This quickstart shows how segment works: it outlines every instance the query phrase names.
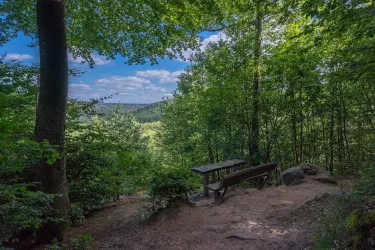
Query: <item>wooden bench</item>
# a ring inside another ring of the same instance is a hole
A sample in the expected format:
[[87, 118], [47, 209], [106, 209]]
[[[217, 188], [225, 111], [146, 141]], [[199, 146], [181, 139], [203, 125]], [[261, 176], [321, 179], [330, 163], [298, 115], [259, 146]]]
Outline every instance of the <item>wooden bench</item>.
[[235, 172], [240, 165], [246, 164], [246, 161], [239, 159], [232, 159], [234, 160], [229, 160], [212, 164], [202, 166], [193, 168], [192, 171], [199, 173], [203, 175], [203, 182], [204, 196], [208, 197], [209, 195], [209, 191], [207, 187], [209, 184], [209, 174], [213, 172], [215, 172], [226, 169], [232, 169], [232, 172]]
[[[215, 201], [219, 200], [219, 199], [223, 198], [228, 188], [233, 185], [238, 184], [245, 181], [253, 179], [257, 179], [257, 188], [262, 189], [265, 183], [269, 177], [272, 171], [277, 167], [277, 163], [273, 162], [246, 169], [235, 172], [224, 176], [222, 180], [219, 182], [208, 185], [207, 188], [215, 192]], [[224, 190], [222, 194], [219, 191]]]

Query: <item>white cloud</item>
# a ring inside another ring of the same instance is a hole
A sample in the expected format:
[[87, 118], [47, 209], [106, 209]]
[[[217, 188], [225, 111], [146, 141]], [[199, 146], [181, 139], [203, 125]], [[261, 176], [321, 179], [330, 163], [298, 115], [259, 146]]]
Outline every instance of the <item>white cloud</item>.
[[166, 70], [148, 70], [144, 71], [138, 71], [136, 72], [136, 76], [138, 76], [151, 79], [156, 79], [169, 76], [170, 72]]
[[150, 80], [145, 79], [140, 77], [132, 76], [112, 76], [110, 77], [97, 80], [95, 85], [100, 86], [104, 86], [110, 89], [126, 91], [127, 90], [134, 90], [141, 89], [143, 88], [143, 84], [151, 84]]
[[172, 99], [173, 98], [173, 94], [169, 93], [167, 94], [166, 95], [165, 93], [164, 98], [168, 99]]
[[137, 97], [140, 95], [133, 93], [128, 93], [124, 92], [122, 93], [118, 93], [118, 95], [123, 96], [130, 96]]
[[100, 97], [90, 85], [82, 82], [81, 82], [77, 84], [69, 84], [69, 91], [68, 89], [69, 96], [70, 98], [79, 99], [84, 99], [86, 100], [92, 98], [98, 98]]
[[6, 54], [5, 59], [8, 60], [19, 60], [21, 61], [25, 60], [29, 60], [33, 58], [33, 56], [28, 54], [16, 54], [8, 53], [10, 54]]
[[[107, 58], [103, 56], [100, 56], [95, 54], [91, 54], [92, 59], [93, 58], [95, 65], [100, 65], [98, 66], [109, 64], [113, 62], [111, 60], [107, 60]], [[85, 59], [80, 56], [79, 56], [75, 58], [73, 56], [71, 53], [68, 53], [68, 60], [73, 63], [79, 64], [86, 63]]]
[[107, 60], [107, 58], [103, 56], [96, 55], [92, 55], [94, 61], [96, 65], [103, 65], [110, 64], [111, 62], [111, 60]]
[[155, 86], [148, 86], [143, 89], [154, 92], [166, 92], [168, 91], [164, 88]]
[[92, 87], [90, 85], [86, 84], [85, 84], [81, 82], [82, 83], [76, 84], [70, 84], [69, 87], [69, 91], [73, 91], [71, 92], [78, 91], [88, 91], [92, 90]]
[[211, 35], [200, 42], [200, 45], [199, 50], [196, 50], [188, 49], [182, 52], [183, 59], [184, 58], [188, 60], [186, 60], [182, 59], [178, 54], [177, 57], [177, 61], [185, 62], [189, 62], [191, 60], [189, 60], [191, 56], [199, 51], [205, 51], [207, 47], [210, 43], [217, 43], [222, 40], [223, 41], [229, 41], [230, 39], [225, 33], [221, 32], [218, 33], [213, 35]]
[[229, 39], [229, 37], [224, 33], [220, 32], [220, 33], [212, 35], [208, 37], [202, 41], [202, 46], [204, 47], [208, 47], [206, 46], [210, 43], [217, 43], [222, 40], [223, 41], [228, 41]]
[[183, 70], [171, 72], [166, 70], [148, 70], [144, 71], [138, 71], [136, 72], [136, 76], [137, 76], [149, 79], [157, 79], [158, 81], [158, 83], [175, 83], [179, 80], [178, 77], [184, 72]]

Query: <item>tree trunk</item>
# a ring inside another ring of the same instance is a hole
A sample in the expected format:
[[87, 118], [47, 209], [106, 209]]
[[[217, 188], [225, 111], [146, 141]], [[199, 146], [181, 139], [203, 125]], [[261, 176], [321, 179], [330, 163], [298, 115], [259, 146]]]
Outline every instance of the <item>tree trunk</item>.
[[329, 138], [330, 146], [330, 155], [329, 168], [329, 172], [332, 176], [334, 172], [334, 107], [332, 102], [331, 106], [330, 123], [330, 134]]
[[300, 83], [299, 90], [299, 104], [300, 112], [299, 116], [300, 128], [299, 140], [300, 138], [299, 151], [299, 160], [298, 164], [299, 164], [303, 163], [304, 159], [303, 147], [304, 143], [303, 135], [304, 123], [303, 107], [302, 96], [302, 87]]
[[259, 165], [260, 161], [259, 148], [260, 126], [259, 121], [259, 110], [260, 108], [259, 95], [261, 79], [261, 64], [262, 48], [261, 44], [262, 38], [262, 32], [263, 14], [261, 8], [261, 1], [257, 1], [256, 6], [255, 31], [254, 61], [254, 64], [256, 68], [254, 73], [253, 86], [252, 98], [253, 102], [253, 109], [251, 121], [251, 153], [250, 151], [251, 159], [251, 164], [254, 166]]
[[57, 217], [62, 218], [64, 221], [56, 223], [49, 223], [44, 225], [38, 234], [38, 242], [46, 242], [56, 237], [59, 241], [65, 239], [69, 226], [69, 201], [67, 189], [65, 158], [64, 142], [68, 88], [68, 76], [67, 51], [64, 16], [64, 4], [62, 0], [37, 0], [37, 20], [40, 51], [40, 86], [36, 117], [35, 136], [38, 143], [46, 139], [52, 145], [58, 145], [61, 158], [49, 166], [44, 158], [36, 167], [36, 177], [41, 184], [41, 191], [50, 194], [56, 194], [52, 205]]
[[291, 117], [292, 121], [292, 137], [293, 153], [294, 165], [298, 165], [299, 161], [298, 147], [297, 144], [297, 124], [296, 105], [295, 94], [294, 87], [294, 83], [292, 83], [291, 85], [292, 107], [292, 113]]

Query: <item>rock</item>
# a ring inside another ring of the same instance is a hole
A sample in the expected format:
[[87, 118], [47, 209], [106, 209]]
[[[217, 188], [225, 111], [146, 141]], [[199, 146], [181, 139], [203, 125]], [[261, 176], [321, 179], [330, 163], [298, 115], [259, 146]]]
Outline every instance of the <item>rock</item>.
[[208, 225], [206, 228], [207, 230], [218, 233], [222, 233], [226, 231], [226, 225]]
[[234, 223], [239, 223], [243, 221], [243, 218], [240, 216], [236, 216], [232, 218], [231, 222]]
[[300, 184], [304, 178], [304, 171], [299, 168], [301, 167], [295, 167], [284, 170], [285, 171], [281, 172], [280, 177], [283, 185], [290, 186], [294, 186]]
[[312, 180], [318, 181], [323, 183], [332, 184], [337, 184], [337, 183], [330, 175], [325, 169], [317, 167], [312, 164], [308, 163], [304, 163], [300, 165], [295, 167], [284, 170], [280, 175], [281, 180], [283, 185], [292, 186], [300, 184], [302, 181], [305, 177], [307, 181]]
[[317, 167], [318, 171], [318, 175], [323, 175], [330, 176], [329, 172], [326, 170], [327, 169]]
[[308, 163], [304, 163], [300, 165], [297, 167], [305, 173], [303, 174], [312, 175], [317, 175], [319, 171], [319, 168], [316, 167], [312, 164]]

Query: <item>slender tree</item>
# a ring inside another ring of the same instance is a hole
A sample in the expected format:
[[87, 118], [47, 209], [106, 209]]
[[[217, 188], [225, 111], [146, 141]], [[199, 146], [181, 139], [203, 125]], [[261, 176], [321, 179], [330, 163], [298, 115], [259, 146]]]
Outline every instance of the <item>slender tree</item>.
[[260, 160], [259, 149], [259, 137], [260, 133], [259, 116], [260, 103], [259, 100], [259, 95], [261, 80], [261, 69], [262, 65], [261, 61], [262, 55], [262, 34], [263, 16], [262, 1], [256, 1], [255, 25], [254, 26], [255, 30], [254, 49], [254, 65], [255, 69], [253, 81], [252, 96], [252, 103], [251, 130], [250, 146], [251, 164], [254, 166], [259, 165]]

